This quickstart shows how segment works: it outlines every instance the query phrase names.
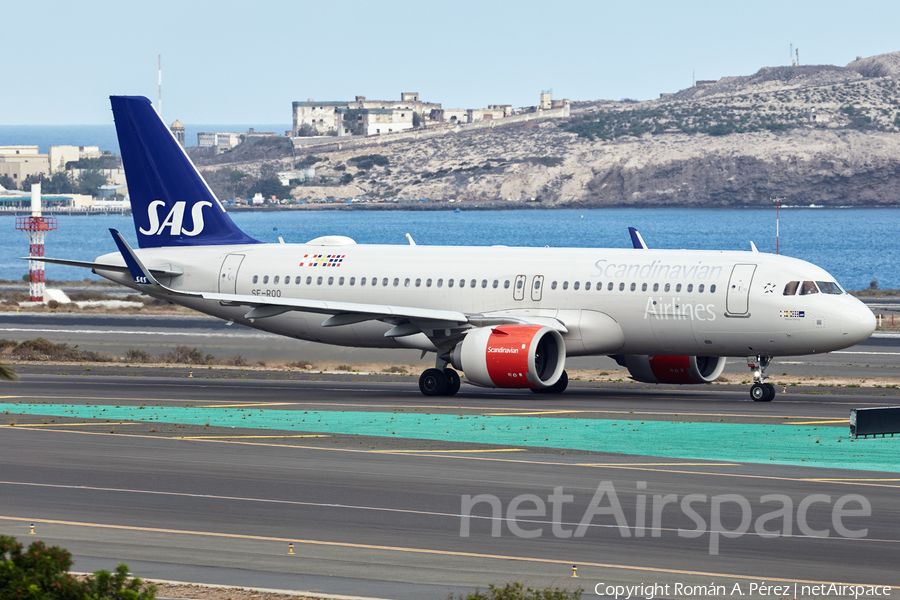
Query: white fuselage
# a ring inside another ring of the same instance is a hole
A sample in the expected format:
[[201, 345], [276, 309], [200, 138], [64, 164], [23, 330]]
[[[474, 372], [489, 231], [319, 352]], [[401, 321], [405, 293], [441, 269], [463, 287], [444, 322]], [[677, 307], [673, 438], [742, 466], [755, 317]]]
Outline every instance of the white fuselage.
[[[603, 354], [675, 354], [708, 356], [801, 355], [844, 348], [867, 339], [875, 324], [872, 312], [847, 293], [783, 294], [788, 281], [835, 282], [834, 278], [818, 266], [796, 259], [764, 253], [672, 250], [403, 246], [359, 245], [336, 237], [325, 244], [258, 244], [235, 246], [169, 247], [136, 251], [146, 266], [175, 265], [184, 273], [160, 282], [176, 290], [364, 303], [449, 310], [470, 313], [556, 319], [564, 324], [567, 356]], [[335, 327], [322, 327], [327, 315], [295, 310], [250, 322], [247, 306], [224, 306], [213, 300], [181, 298], [178, 302], [202, 312], [262, 330], [302, 339], [346, 346], [435, 349], [425, 336], [385, 337], [391, 322], [368, 321]], [[126, 274], [97, 271], [105, 277], [138, 289]], [[98, 257], [98, 263], [123, 264], [120, 253]]]

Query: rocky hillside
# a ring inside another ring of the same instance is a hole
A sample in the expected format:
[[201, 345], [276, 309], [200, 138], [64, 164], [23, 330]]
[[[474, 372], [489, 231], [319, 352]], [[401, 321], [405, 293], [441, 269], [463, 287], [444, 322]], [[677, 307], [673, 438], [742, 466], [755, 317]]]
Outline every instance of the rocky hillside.
[[[573, 105], [572, 118], [536, 121], [469, 132], [464, 126], [456, 133], [426, 140], [391, 143], [352, 151], [316, 152], [304, 161], [317, 167], [316, 181], [295, 186], [290, 193], [298, 199], [366, 197], [450, 199], [466, 203], [530, 203], [542, 206], [726, 206], [768, 203], [773, 197], [783, 197], [788, 205], [885, 205], [900, 202], [900, 52], [856, 60], [846, 66], [767, 67], [750, 76], [725, 78], [644, 102], [585, 101]], [[235, 162], [206, 166], [211, 170], [239, 169], [253, 173], [262, 162], [234, 156]], [[265, 166], [265, 171], [288, 169], [292, 158], [289, 153]], [[388, 160], [371, 161], [374, 153]], [[368, 154], [369, 160], [354, 160]]]

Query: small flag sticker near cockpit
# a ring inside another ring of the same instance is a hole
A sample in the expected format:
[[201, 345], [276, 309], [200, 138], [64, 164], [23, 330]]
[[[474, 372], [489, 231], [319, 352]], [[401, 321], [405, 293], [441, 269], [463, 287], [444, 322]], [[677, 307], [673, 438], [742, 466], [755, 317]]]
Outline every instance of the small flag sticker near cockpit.
[[787, 310], [780, 310], [780, 316], [784, 318], [805, 318], [805, 311]]

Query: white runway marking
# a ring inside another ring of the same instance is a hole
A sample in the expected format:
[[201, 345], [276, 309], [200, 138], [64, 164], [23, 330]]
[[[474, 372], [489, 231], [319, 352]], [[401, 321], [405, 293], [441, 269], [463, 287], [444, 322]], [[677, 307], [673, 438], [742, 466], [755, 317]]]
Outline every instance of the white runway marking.
[[0, 332], [16, 332], [88, 334], [117, 335], [146, 335], [169, 336], [208, 337], [241, 338], [259, 338], [282, 337], [274, 334], [250, 332], [239, 332], [235, 333], [223, 332], [206, 333], [191, 331], [145, 331], [67, 329], [27, 328], [0, 328]]

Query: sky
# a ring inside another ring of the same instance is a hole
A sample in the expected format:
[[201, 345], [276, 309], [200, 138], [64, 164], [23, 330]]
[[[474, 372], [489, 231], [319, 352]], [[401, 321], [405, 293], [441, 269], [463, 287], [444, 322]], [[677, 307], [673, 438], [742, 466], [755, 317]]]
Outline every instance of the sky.
[[585, 100], [634, 98], [642, 101], [691, 86], [693, 80], [752, 74], [762, 67], [789, 64], [790, 43], [800, 50], [800, 63], [845, 65], [857, 57], [900, 51], [900, 1], [679, 1], [457, 0], [453, 2], [257, 0], [157, 0], [148, 2], [45, 0], [0, 0], [3, 51], [0, 55], [0, 125], [111, 124], [108, 95], [143, 95], [158, 100], [157, 56], [162, 55], [163, 119], [195, 124], [290, 123], [293, 100], [351, 100], [358, 95], [380, 100], [399, 100], [401, 91], [419, 92], [421, 101], [439, 102], [446, 108], [480, 108], [491, 104], [536, 105], [541, 91], [551, 89], [555, 98]]

